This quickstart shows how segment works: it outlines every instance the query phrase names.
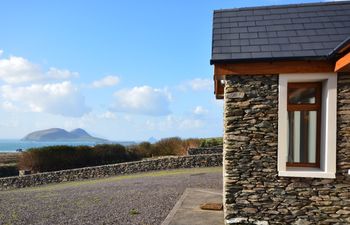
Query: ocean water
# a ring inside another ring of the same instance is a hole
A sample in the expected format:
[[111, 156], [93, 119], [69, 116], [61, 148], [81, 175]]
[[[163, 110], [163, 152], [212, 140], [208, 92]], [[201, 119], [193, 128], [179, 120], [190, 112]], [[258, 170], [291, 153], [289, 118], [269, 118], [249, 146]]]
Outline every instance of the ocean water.
[[64, 142], [60, 141], [50, 142], [38, 142], [30, 141], [12, 140], [0, 140], [0, 153], [3, 152], [14, 152], [18, 149], [20, 149], [25, 150], [29, 148], [40, 147], [48, 146], [61, 145], [65, 145], [76, 146], [83, 145], [94, 146], [98, 143], [92, 142]]

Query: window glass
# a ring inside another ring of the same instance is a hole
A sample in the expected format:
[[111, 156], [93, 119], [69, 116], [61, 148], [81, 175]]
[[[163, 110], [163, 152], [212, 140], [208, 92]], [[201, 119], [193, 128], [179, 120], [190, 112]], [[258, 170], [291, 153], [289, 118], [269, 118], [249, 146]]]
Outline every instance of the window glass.
[[316, 157], [317, 145], [316, 147], [317, 139], [317, 111], [289, 111], [288, 114], [288, 150], [288, 156], [287, 163], [316, 163]]
[[316, 103], [316, 88], [301, 87], [299, 88], [289, 88], [288, 91], [288, 102], [291, 104], [312, 104]]

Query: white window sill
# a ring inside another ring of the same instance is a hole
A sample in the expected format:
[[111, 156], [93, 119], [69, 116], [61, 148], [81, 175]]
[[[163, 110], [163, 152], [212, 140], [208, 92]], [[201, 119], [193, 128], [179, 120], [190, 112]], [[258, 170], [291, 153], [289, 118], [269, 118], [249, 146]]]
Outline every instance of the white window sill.
[[328, 178], [332, 179], [336, 178], [335, 173], [331, 172], [326, 172], [319, 169], [311, 168], [292, 168], [294, 169], [289, 169], [286, 171], [279, 171], [278, 175], [282, 177], [298, 177], [317, 178]]

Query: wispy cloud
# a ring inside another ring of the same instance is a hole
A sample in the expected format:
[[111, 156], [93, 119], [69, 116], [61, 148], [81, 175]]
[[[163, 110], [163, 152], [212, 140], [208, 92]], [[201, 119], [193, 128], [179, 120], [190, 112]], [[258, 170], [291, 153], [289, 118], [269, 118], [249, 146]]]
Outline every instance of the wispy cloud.
[[120, 79], [118, 76], [110, 75], [108, 76], [102, 78], [102, 79], [94, 81], [93, 83], [92, 81], [92, 87], [95, 88], [109, 87], [114, 86], [119, 83]]
[[197, 115], [204, 115], [208, 113], [208, 110], [206, 109], [202, 106], [196, 106], [193, 111], [194, 114]]
[[209, 79], [197, 78], [190, 80], [183, 83], [184, 84], [179, 85], [180, 90], [187, 90], [189, 89], [195, 91], [208, 91], [212, 90], [213, 86], [213, 81]]

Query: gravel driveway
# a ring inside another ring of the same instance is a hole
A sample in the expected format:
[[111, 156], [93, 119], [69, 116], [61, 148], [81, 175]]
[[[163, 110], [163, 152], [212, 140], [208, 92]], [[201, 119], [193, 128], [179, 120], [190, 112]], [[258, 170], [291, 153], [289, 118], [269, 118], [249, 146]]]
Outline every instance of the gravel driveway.
[[222, 189], [222, 172], [221, 168], [202, 168], [200, 169], [187, 169], [138, 174], [134, 175], [114, 177], [103, 179], [74, 182], [31, 188], [0, 192], [0, 224], [51, 224], [49, 225], [67, 224], [71, 225], [78, 224], [108, 224], [125, 225], [129, 224], [136, 225], [156, 225], [161, 223], [173, 207], [186, 188], [209, 188]]

